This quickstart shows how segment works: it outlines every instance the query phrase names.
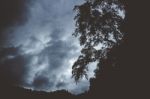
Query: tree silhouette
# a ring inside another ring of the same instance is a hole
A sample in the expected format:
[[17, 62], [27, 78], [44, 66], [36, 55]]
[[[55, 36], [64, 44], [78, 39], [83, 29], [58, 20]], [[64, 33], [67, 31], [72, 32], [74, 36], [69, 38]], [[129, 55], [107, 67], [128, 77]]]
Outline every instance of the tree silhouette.
[[92, 62], [96, 62], [97, 60], [97, 68], [100, 64], [100, 62], [102, 58], [106, 58], [106, 55], [109, 50], [115, 45], [118, 45], [123, 37], [124, 33], [122, 33], [119, 29], [123, 21], [124, 17], [123, 13], [121, 16], [121, 11], [124, 12], [124, 7], [119, 0], [85, 0], [85, 1], [82, 5], [78, 5], [74, 7], [74, 9], [77, 13], [75, 17], [76, 23], [76, 28], [74, 34], [73, 32], [73, 36], [78, 37], [80, 42], [81, 47], [82, 45], [81, 54], [75, 62], [72, 67], [72, 77], [76, 80], [74, 81], [78, 82], [80, 78], [85, 77], [88, 79], [87, 70], [88, 72], [88, 64]]

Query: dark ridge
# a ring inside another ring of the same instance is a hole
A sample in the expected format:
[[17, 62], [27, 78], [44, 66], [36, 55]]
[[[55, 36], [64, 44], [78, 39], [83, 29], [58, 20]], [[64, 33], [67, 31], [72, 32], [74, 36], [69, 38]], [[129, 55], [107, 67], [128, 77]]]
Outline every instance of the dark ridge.
[[64, 98], [68, 98], [75, 97], [75, 96], [68, 92], [64, 90], [52, 92], [47, 93], [49, 92], [37, 91], [33, 91], [29, 89], [19, 88], [21, 87], [9, 86], [10, 85], [4, 86], [5, 85], [1, 86], [0, 87], [0, 97], [2, 97], [6, 99], [14, 98], [17, 99], [23, 99], [21, 98], [30, 99], [45, 99], [54, 98], [52, 97], [57, 98], [61, 98], [59, 97]]

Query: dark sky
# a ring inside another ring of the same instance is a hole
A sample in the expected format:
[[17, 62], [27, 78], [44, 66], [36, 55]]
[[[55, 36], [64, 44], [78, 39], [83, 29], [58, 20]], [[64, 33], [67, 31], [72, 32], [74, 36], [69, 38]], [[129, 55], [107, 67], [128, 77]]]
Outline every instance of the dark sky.
[[[74, 6], [83, 2], [82, 0], [35, 0], [31, 2], [31, 0], [1, 0], [0, 3], [0, 63], [0, 73], [1, 73], [10, 80], [11, 83], [22, 87], [36, 90], [51, 91], [59, 90], [64, 89], [74, 94], [82, 93], [88, 90], [90, 85], [88, 79], [87, 81], [84, 77], [77, 85], [71, 77], [72, 66], [74, 62], [80, 54], [81, 47], [79, 44], [78, 39], [73, 37], [72, 34], [75, 28], [74, 23], [75, 23], [73, 19], [75, 14], [76, 13], [72, 11]], [[92, 63], [89, 67], [89, 73], [88, 71], [89, 78], [94, 77], [94, 71], [96, 67], [96, 63]], [[123, 16], [123, 12], [120, 11], [119, 14]], [[100, 44], [97, 48], [100, 48]]]
[[[8, 5], [1, 8], [2, 15], [1, 20], [2, 20], [1, 27], [1, 48], [0, 52], [1, 52], [0, 62], [1, 70], [8, 78], [12, 80], [12, 83], [26, 88], [30, 88], [35, 90], [52, 91], [58, 90], [65, 89], [75, 94], [81, 93], [89, 89], [89, 80], [82, 79], [78, 85], [73, 81], [75, 80], [71, 78], [71, 72], [73, 63], [77, 58], [80, 53], [81, 46], [79, 46], [78, 39], [74, 38], [72, 34], [74, 30], [74, 21], [73, 19], [75, 14], [73, 10], [74, 5], [81, 3], [81, 0], [37, 0], [30, 2], [27, 0], [21, 1], [23, 0], [17, 0], [12, 2], [11, 0], [6, 0], [1, 3]], [[95, 65], [91, 67], [89, 73], [89, 77], [94, 77], [93, 69], [97, 67]]]

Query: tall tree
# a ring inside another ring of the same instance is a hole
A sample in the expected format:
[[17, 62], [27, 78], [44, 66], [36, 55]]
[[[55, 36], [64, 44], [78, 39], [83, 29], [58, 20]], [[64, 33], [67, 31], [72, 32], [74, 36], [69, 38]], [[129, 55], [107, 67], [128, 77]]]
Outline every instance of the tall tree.
[[80, 78], [85, 77], [88, 79], [88, 74], [87, 76], [88, 68], [88, 64], [97, 61], [97, 67], [101, 66], [100, 65], [100, 62], [102, 58], [106, 58], [106, 55], [109, 50], [115, 45], [118, 45], [123, 37], [124, 33], [121, 32], [119, 28], [120, 28], [121, 24], [123, 21], [125, 15], [124, 14], [124, 7], [119, 0], [85, 0], [85, 1], [82, 5], [78, 5], [74, 7], [74, 9], [77, 13], [76, 17], [75, 15], [76, 24], [76, 28], [74, 33], [73, 34], [74, 36], [79, 38], [80, 42], [81, 47], [82, 45], [81, 54], [75, 62], [72, 67], [72, 77], [74, 77], [75, 81], [78, 82]]

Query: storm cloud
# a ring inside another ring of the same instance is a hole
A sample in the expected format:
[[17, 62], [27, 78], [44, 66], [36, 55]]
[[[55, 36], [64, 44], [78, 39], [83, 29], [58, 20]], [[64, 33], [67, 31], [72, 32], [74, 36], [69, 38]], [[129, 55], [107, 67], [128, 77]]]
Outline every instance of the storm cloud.
[[[77, 39], [72, 36], [75, 26], [73, 18], [75, 13], [73, 11], [74, 6], [83, 2], [82, 0], [33, 0], [35, 1], [26, 2], [26, 11], [25, 8], [22, 10], [26, 20], [15, 20], [15, 23], [3, 31], [3, 34], [6, 36], [2, 42], [0, 52], [1, 53], [0, 58], [0, 71], [3, 72], [3, 75], [6, 75], [8, 80], [13, 84], [34, 90], [47, 91], [47, 92], [65, 89], [74, 94], [79, 94], [84, 92], [88, 90], [90, 85], [89, 81], [84, 78], [76, 85], [76, 84], [73, 78], [71, 78], [72, 74], [71, 73], [73, 64], [76, 60], [80, 54], [80, 50], [81, 48]], [[89, 78], [94, 77], [94, 71], [96, 67], [96, 63], [92, 63], [88, 73], [89, 74]]]

